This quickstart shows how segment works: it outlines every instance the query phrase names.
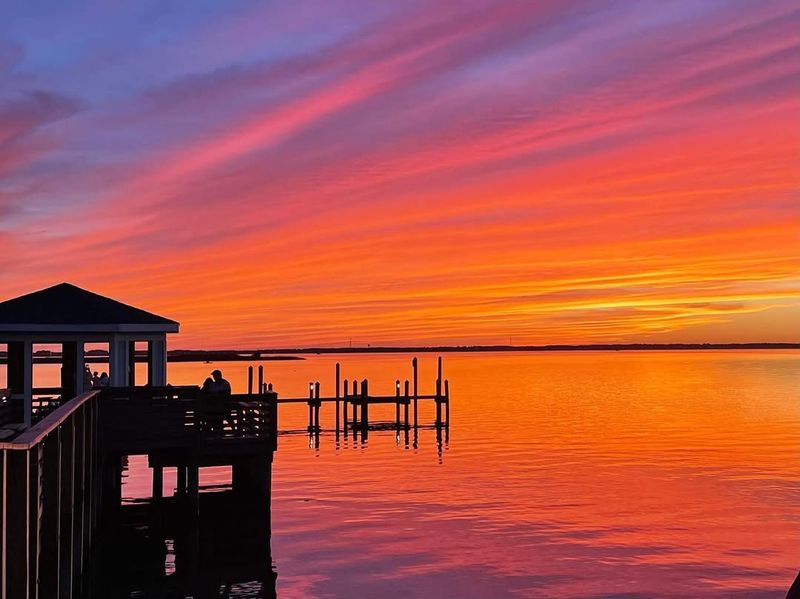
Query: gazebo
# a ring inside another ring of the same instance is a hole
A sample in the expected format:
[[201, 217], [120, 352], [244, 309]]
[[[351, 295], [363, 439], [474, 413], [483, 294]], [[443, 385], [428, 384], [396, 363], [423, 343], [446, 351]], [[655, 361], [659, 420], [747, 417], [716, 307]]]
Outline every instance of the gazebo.
[[85, 344], [90, 343], [108, 343], [109, 385], [117, 387], [135, 386], [135, 342], [147, 342], [148, 386], [162, 386], [166, 384], [166, 334], [178, 332], [180, 323], [65, 283], [57, 285], [0, 303], [0, 344], [7, 344], [7, 386], [10, 390], [12, 399], [23, 400], [25, 425], [30, 426], [32, 421], [33, 398], [37, 390], [33, 384], [34, 344], [61, 344], [61, 377], [59, 390], [63, 401], [84, 393], [84, 376]]

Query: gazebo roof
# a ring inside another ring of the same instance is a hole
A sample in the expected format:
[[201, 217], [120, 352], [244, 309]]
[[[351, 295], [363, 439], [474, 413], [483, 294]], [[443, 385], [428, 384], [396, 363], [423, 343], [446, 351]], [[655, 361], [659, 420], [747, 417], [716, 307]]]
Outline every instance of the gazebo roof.
[[48, 288], [5, 301], [0, 303], [0, 333], [168, 333], [177, 332], [180, 323], [88, 291], [68, 283], [62, 283]]

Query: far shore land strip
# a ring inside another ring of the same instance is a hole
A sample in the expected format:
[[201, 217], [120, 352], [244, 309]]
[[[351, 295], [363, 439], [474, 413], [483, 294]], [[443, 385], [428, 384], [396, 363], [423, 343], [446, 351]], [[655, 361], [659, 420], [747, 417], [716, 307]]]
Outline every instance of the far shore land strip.
[[[210, 362], [304, 360], [302, 355], [315, 354], [413, 353], [522, 352], [606, 351], [652, 351], [697, 350], [800, 350], [800, 343], [768, 343], [703, 343], [639, 344], [527, 345], [428, 346], [409, 346], [323, 347], [239, 350], [172, 350], [168, 352], [168, 362]], [[38, 363], [60, 363], [61, 359], [60, 352], [44, 350], [40, 350], [34, 353], [33, 362]], [[89, 350], [84, 358], [87, 363], [102, 363], [108, 361], [108, 353], [104, 350]], [[145, 362], [147, 358], [145, 352], [137, 352], [136, 362]], [[0, 350], [0, 364], [5, 364], [7, 360], [6, 352]]]

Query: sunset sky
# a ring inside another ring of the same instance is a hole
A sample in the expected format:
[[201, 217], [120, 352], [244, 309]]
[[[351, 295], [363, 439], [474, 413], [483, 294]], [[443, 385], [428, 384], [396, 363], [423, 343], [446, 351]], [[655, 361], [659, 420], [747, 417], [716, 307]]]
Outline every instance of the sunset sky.
[[183, 324], [172, 348], [395, 344], [800, 341], [800, 6], [794, 1], [457, 2], [143, 2], [11, 2], [0, 4], [0, 300], [65, 281], [170, 317]]

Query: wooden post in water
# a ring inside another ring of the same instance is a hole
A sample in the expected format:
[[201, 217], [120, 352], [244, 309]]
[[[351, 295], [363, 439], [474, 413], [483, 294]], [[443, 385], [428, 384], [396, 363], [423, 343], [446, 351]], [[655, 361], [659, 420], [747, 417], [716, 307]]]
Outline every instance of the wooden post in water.
[[364, 379], [362, 382], [362, 386], [361, 391], [362, 395], [361, 416], [361, 422], [362, 434], [366, 435], [368, 431], [369, 422], [369, 407], [368, 384], [368, 380]]
[[439, 427], [441, 426], [442, 418], [441, 399], [442, 391], [441, 379], [437, 379], [436, 384], [436, 396], [435, 400], [436, 406], [436, 426]]
[[405, 379], [404, 386], [404, 427], [407, 431], [409, 427], [409, 405], [410, 401], [409, 394], [409, 381]]
[[396, 429], [399, 430], [400, 426], [400, 382], [399, 378], [396, 382]]
[[308, 426], [307, 428], [309, 433], [312, 432], [313, 420], [313, 402], [314, 386], [313, 382], [309, 382], [309, 389], [308, 410]]
[[355, 429], [356, 425], [358, 422], [357, 399], [359, 395], [359, 391], [358, 380], [354, 378], [353, 382], [352, 397], [352, 418], [353, 428]]
[[414, 427], [417, 428], [418, 426], [418, 362], [417, 357], [412, 358], [413, 380], [413, 387], [414, 409]]
[[450, 413], [450, 400], [449, 385], [449, 381], [445, 379], [444, 383], [445, 405], [445, 413], [446, 425], [449, 429]]
[[261, 363], [258, 367], [258, 390], [259, 394], [264, 394], [264, 368]]
[[336, 431], [338, 435], [340, 427], [340, 363], [337, 362], [335, 368], [335, 378], [336, 392], [335, 396], [336, 400], [335, 404], [336, 412], [335, 420], [336, 424]]
[[251, 364], [248, 368], [248, 381], [247, 386], [248, 390], [248, 394], [252, 394], [253, 392], [253, 376], [254, 372], [253, 367]]
[[321, 429], [320, 422], [320, 409], [321, 405], [320, 396], [320, 382], [318, 381], [314, 384], [315, 394], [314, 417], [315, 423], [314, 421], [315, 432], [319, 433]]
[[344, 399], [342, 409], [343, 407], [343, 429], [346, 433], [348, 422], [348, 408], [347, 404], [348, 398], [348, 381], [346, 378], [343, 383], [343, 397]]

